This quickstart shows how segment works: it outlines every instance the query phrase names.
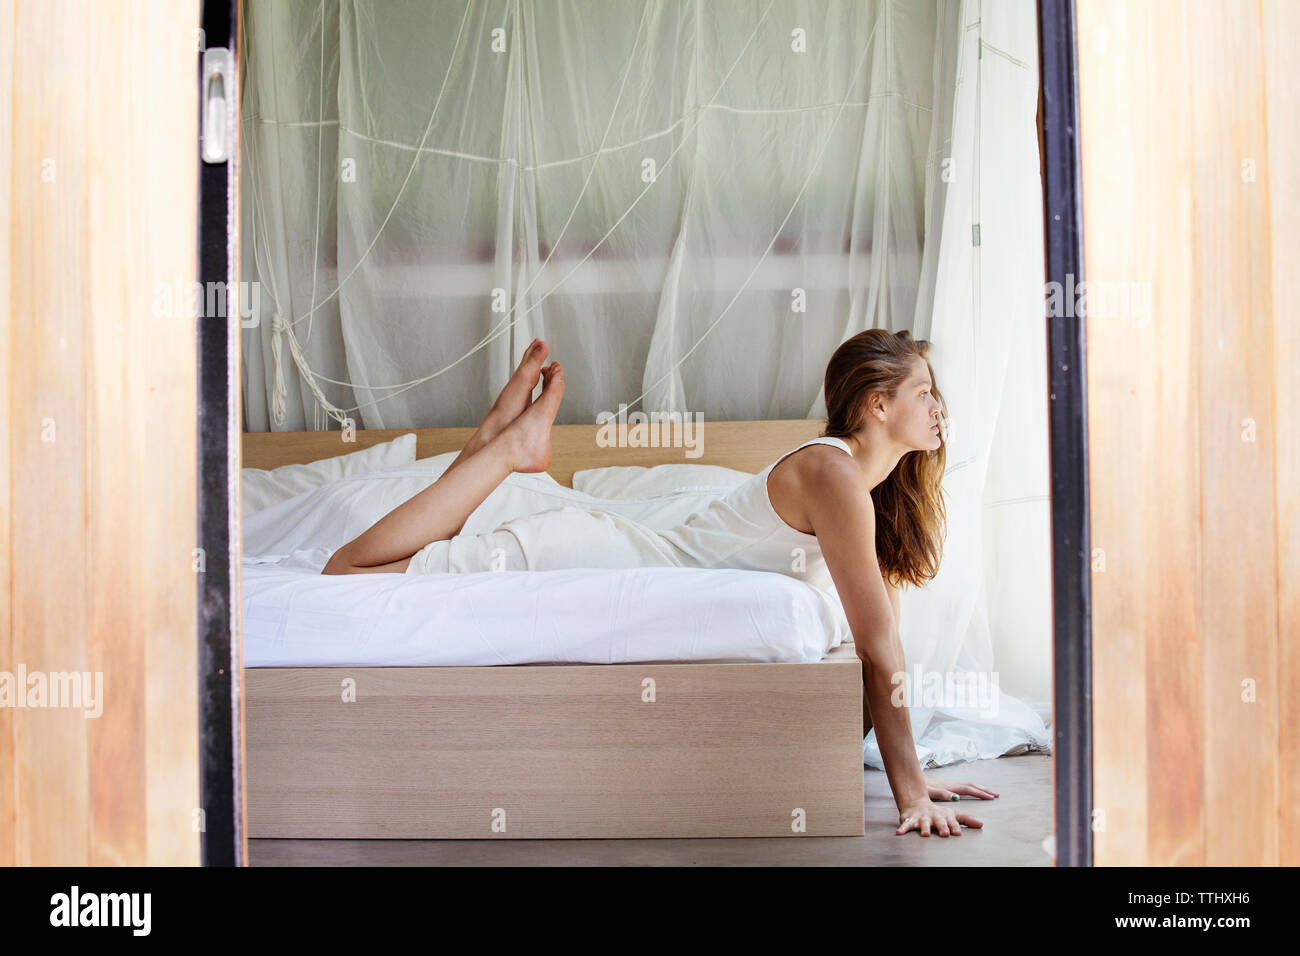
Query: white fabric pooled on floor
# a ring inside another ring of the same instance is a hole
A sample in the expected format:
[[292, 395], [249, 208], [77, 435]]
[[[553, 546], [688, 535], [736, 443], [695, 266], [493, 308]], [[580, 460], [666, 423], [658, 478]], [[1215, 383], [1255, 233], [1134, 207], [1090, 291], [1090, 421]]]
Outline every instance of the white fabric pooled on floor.
[[[918, 759], [923, 769], [931, 769], [957, 763], [1036, 751], [1051, 752], [1050, 732], [1039, 714], [1025, 703], [998, 690], [994, 694], [995, 705], [990, 709], [950, 707], [930, 708], [913, 706], [909, 708]], [[874, 727], [865, 739], [863, 748], [864, 764], [879, 770], [885, 770]]]
[[281, 566], [243, 565], [244, 664], [249, 667], [294, 666], [452, 666], [545, 663], [621, 663], [643, 661], [817, 661], [850, 636], [833, 599], [785, 575], [755, 571], [652, 568], [432, 575], [370, 574], [322, 576], [312, 567], [320, 553], [299, 552]]

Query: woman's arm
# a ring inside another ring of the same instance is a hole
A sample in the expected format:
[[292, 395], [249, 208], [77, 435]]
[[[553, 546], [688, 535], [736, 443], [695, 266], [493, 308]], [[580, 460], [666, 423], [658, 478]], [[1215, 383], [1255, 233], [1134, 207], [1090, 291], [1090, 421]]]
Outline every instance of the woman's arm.
[[810, 472], [811, 493], [806, 497], [804, 506], [849, 621], [857, 654], [864, 664], [864, 686], [891, 788], [900, 808], [915, 800], [929, 795], [915, 752], [907, 707], [891, 706], [895, 675], [906, 671], [903, 650], [898, 635], [891, 597], [883, 579], [876, 554], [874, 505], [859, 471], [852, 462], [832, 460]]
[[901, 619], [899, 589], [887, 581], [883, 581], [885, 585], [893, 612], [893, 623], [895, 634], [901, 634]]
[[[1000, 795], [983, 786], [967, 781], [947, 781], [931, 777], [927, 779], [928, 795], [932, 801], [959, 801], [961, 793], [981, 799], [995, 799]], [[900, 593], [898, 588], [886, 581], [885, 586], [889, 595], [894, 617], [894, 632], [901, 645], [901, 626]]]
[[[894, 614], [894, 628], [901, 636], [901, 615], [899, 609], [898, 589], [892, 586], [886, 580], [885, 584]], [[862, 699], [863, 721], [862, 733], [864, 738], [868, 735], [873, 728], [869, 703], [867, 698], [865, 678], [866, 674], [864, 663], [864, 682]], [[931, 785], [931, 795], [933, 799], [934, 789]]]
[[876, 554], [874, 505], [858, 469], [851, 461], [830, 457], [810, 469], [804, 507], [846, 613], [858, 655], [863, 663], [864, 692], [899, 815], [914, 817], [921, 832], [928, 836], [931, 820], [939, 835], [960, 834], [960, 823], [979, 827], [977, 820], [930, 803], [929, 788], [917, 760], [908, 708], [893, 704], [896, 676], [905, 675], [904, 652], [898, 630], [898, 593], [884, 582]]

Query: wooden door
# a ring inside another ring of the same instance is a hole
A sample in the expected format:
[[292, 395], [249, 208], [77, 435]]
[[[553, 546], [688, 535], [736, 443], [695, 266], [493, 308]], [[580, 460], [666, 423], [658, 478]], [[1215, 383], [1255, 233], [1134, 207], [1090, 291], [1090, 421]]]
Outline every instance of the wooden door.
[[0, 706], [0, 865], [195, 865], [200, 855], [196, 597], [196, 319], [166, 293], [195, 282], [197, 262], [197, 0], [107, 3], [84, 0], [0, 0], [0, 336], [0, 666], [11, 675], [91, 674], [79, 693], [63, 680], [65, 706]]

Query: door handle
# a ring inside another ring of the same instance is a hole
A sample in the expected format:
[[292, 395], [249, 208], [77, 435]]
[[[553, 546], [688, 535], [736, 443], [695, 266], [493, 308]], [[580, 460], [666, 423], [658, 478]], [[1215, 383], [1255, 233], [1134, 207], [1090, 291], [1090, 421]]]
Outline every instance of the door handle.
[[230, 159], [234, 129], [234, 103], [235, 83], [233, 71], [233, 58], [228, 48], [210, 48], [203, 52], [203, 105], [201, 115], [201, 155], [203, 162], [211, 164], [225, 163]]

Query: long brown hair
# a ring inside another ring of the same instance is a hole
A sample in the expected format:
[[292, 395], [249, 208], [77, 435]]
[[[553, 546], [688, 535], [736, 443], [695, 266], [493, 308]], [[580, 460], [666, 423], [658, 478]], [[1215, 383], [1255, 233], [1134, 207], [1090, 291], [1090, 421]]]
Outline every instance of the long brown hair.
[[[936, 449], [906, 452], [888, 477], [871, 491], [876, 515], [876, 551], [883, 578], [894, 586], [904, 583], [921, 588], [938, 572], [946, 521], [941, 485], [946, 459], [946, 440]], [[847, 438], [863, 426], [868, 410], [868, 397], [874, 391], [893, 397], [908, 378], [918, 357], [929, 363], [929, 341], [913, 339], [907, 329], [894, 333], [881, 329], [870, 329], [855, 335], [837, 347], [828, 364], [825, 376], [825, 395], [828, 414], [823, 436]], [[933, 395], [947, 418], [947, 409], [930, 368]]]

